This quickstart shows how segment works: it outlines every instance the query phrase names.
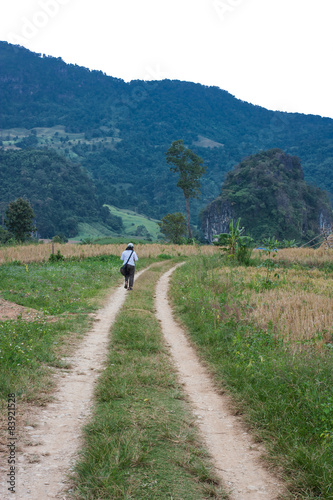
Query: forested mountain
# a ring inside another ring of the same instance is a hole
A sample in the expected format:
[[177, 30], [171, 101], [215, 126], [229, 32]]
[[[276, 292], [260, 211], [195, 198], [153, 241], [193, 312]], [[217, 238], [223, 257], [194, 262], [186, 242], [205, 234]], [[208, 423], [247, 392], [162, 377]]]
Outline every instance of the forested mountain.
[[97, 191], [99, 205], [104, 203], [128, 208], [158, 219], [168, 212], [185, 211], [182, 192], [175, 186], [177, 181], [165, 161], [165, 153], [173, 141], [180, 139], [206, 162], [207, 172], [202, 179], [202, 197], [191, 202], [192, 221], [197, 223], [200, 210], [218, 196], [226, 173], [244, 157], [259, 151], [277, 147], [301, 159], [306, 180], [333, 193], [333, 120], [317, 116], [274, 112], [239, 100], [222, 89], [186, 82], [164, 80], [156, 82], [133, 81], [129, 83], [74, 65], [65, 64], [60, 58], [44, 57], [20, 47], [0, 42], [0, 83], [2, 144], [4, 148], [13, 147], [53, 148], [83, 166], [90, 174]]
[[241, 217], [241, 224], [252, 237], [258, 242], [265, 237], [274, 237], [280, 240], [286, 239], [307, 242], [319, 235], [322, 229], [329, 229], [333, 220], [332, 208], [326, 192], [305, 182], [302, 167], [298, 157], [285, 154], [281, 149], [272, 149], [251, 156], [245, 159], [227, 174], [220, 196], [205, 209], [202, 214], [202, 229], [207, 240], [212, 241], [214, 236], [229, 231], [229, 224], [231, 219], [235, 220]]
[[71, 163], [67, 159], [53, 151], [28, 150], [22, 151], [6, 151], [0, 150], [0, 200], [7, 203], [20, 197], [26, 198], [32, 205], [36, 218], [36, 226], [39, 234], [44, 237], [50, 237], [62, 232], [69, 236], [77, 235], [78, 222], [103, 220], [110, 228], [112, 224], [112, 219], [107, 210], [99, 205], [95, 187], [87, 174], [83, 172], [79, 165]]

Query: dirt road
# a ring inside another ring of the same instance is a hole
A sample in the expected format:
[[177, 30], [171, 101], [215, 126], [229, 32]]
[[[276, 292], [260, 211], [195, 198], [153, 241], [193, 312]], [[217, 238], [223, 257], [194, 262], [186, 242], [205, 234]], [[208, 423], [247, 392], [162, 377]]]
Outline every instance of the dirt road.
[[[81, 445], [81, 428], [88, 418], [92, 406], [94, 385], [105, 363], [110, 329], [115, 318], [126, 298], [127, 293], [121, 284], [111, 295], [106, 306], [97, 313], [93, 328], [86, 336], [73, 358], [66, 358], [74, 369], [58, 374], [58, 389], [54, 395], [54, 401], [36, 413], [33, 425], [28, 425], [24, 428], [25, 442], [19, 456], [17, 493], [8, 495], [3, 472], [0, 483], [1, 499], [35, 499], [67, 498], [65, 491], [67, 487], [66, 477]], [[170, 349], [181, 381], [191, 403], [203, 438], [215, 464], [217, 473], [226, 487], [231, 491], [230, 500], [276, 500], [282, 488], [260, 463], [261, 450], [251, 439], [240, 423], [239, 419], [231, 414], [227, 397], [219, 394], [206, 371], [200, 363], [184, 332], [175, 321], [167, 298], [169, 278], [175, 267], [162, 276], [157, 286], [156, 309], [167, 344]]]

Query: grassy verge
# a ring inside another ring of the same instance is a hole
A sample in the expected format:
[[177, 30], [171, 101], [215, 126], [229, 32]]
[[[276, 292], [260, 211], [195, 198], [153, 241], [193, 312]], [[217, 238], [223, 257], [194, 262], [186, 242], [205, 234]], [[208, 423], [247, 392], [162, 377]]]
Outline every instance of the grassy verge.
[[100, 379], [96, 391], [95, 411], [91, 423], [85, 428], [85, 444], [75, 471], [73, 497], [82, 499], [179, 499], [225, 498], [216, 488], [216, 478], [212, 476], [206, 453], [201, 446], [188, 411], [188, 407], [178, 383], [163, 341], [159, 324], [154, 315], [154, 287], [160, 275], [172, 266], [174, 261], [151, 267], [135, 284], [134, 292], [128, 295], [126, 303], [113, 327], [107, 368]]
[[[173, 278], [172, 293], [177, 313], [187, 328], [201, 355], [209, 364], [218, 384], [225, 387], [233, 394], [237, 408], [252, 427], [254, 434], [265, 443], [272, 464], [282, 467], [294, 499], [333, 499], [333, 362], [332, 349], [317, 346], [316, 342], [303, 344], [295, 349], [295, 344], [286, 344], [273, 323], [269, 321], [264, 329], [251, 319], [251, 307], [247, 300], [247, 285], [239, 276], [239, 272], [229, 272], [228, 277], [220, 272], [221, 260], [218, 256], [195, 258], [177, 270]], [[273, 294], [265, 305], [268, 310], [274, 302]], [[300, 265], [298, 273], [303, 272]]]

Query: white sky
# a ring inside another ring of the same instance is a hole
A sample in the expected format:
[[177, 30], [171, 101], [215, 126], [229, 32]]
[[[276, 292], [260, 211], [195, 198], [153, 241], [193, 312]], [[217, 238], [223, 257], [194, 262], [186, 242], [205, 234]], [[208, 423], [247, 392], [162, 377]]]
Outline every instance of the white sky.
[[0, 7], [0, 39], [22, 45], [33, 51], [62, 58], [66, 62], [104, 71], [108, 75], [129, 81], [133, 79], [156, 80], [165, 78], [183, 80], [217, 86], [243, 100], [275, 110], [321, 115], [333, 118], [333, 72], [332, 68], [333, 38], [333, 0], [2, 0]]

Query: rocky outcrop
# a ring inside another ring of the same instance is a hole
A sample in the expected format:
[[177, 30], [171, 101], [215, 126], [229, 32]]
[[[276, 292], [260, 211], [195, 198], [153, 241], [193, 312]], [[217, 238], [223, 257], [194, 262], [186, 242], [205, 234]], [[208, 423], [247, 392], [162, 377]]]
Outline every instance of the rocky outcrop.
[[278, 149], [271, 149], [246, 158], [229, 172], [223, 185], [221, 195], [202, 211], [201, 227], [206, 240], [211, 243], [216, 235], [229, 231], [229, 226], [231, 219], [236, 220], [241, 217], [241, 224], [245, 229], [247, 234], [252, 236], [258, 242], [265, 238], [273, 236], [279, 240], [285, 239], [289, 240], [294, 239], [299, 242], [307, 242], [323, 232], [330, 233], [333, 221], [332, 208], [326, 192], [312, 185], [306, 184], [299, 157], [289, 155]]
[[222, 233], [229, 232], [229, 227], [230, 221], [234, 218], [231, 205], [229, 202], [224, 202], [219, 198], [206, 207], [202, 214], [202, 229], [204, 236], [207, 241], [211, 243], [214, 239], [214, 237]]
[[332, 212], [329, 211], [326, 207], [322, 207], [322, 208], [319, 215], [319, 227], [321, 231], [327, 233], [327, 234], [331, 234], [333, 229]]

